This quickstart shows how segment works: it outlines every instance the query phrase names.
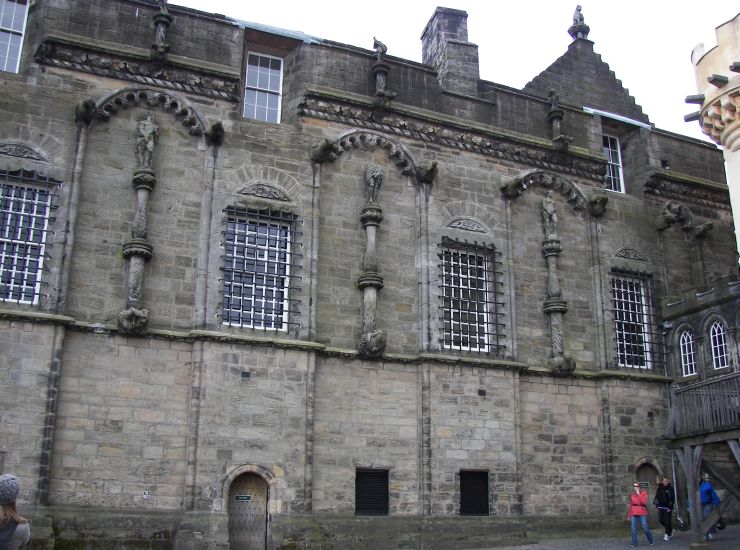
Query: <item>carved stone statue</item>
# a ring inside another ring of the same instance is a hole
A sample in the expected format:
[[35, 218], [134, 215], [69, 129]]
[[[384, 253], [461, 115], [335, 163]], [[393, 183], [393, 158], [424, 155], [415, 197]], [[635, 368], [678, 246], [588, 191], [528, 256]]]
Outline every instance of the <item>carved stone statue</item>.
[[383, 179], [382, 169], [376, 163], [369, 163], [366, 169], [365, 178], [368, 189], [367, 194], [367, 200], [371, 203], [377, 203], [377, 199]]
[[582, 25], [585, 23], [583, 14], [582, 13], [582, 7], [581, 5], [577, 5], [573, 17], [573, 25]]
[[166, 14], [170, 12], [168, 12], [167, 0], [159, 0], [160, 13], [161, 12]]
[[543, 227], [546, 239], [553, 239], [557, 238], [556, 228], [558, 219], [552, 191], [547, 191], [542, 201], [542, 207]]
[[140, 169], [151, 169], [152, 159], [152, 155], [155, 145], [155, 140], [159, 132], [159, 128], [155, 123], [153, 113], [149, 112], [147, 118], [137, 123], [137, 150]]
[[376, 52], [378, 62], [382, 62], [387, 52], [387, 46], [382, 42], [378, 40], [374, 36], [373, 40], [374, 40], [373, 48]]

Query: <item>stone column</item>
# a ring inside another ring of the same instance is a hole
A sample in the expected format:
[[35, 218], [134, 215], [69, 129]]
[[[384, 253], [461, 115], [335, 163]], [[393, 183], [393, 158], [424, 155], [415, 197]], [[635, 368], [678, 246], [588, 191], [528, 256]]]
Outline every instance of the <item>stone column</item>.
[[557, 258], [562, 250], [556, 231], [557, 217], [552, 191], [547, 191], [546, 195], [542, 202], [543, 226], [545, 237], [543, 241], [542, 251], [547, 263], [548, 274], [547, 285], [547, 298], [543, 303], [543, 312], [549, 316], [551, 344], [551, 357], [548, 361], [548, 365], [553, 372], [559, 374], [566, 374], [572, 372], [575, 367], [575, 362], [565, 352], [563, 334], [563, 316], [567, 311], [567, 302], [561, 298], [561, 290], [557, 270]]
[[358, 347], [359, 354], [364, 357], [378, 357], [384, 352], [386, 345], [386, 333], [376, 327], [377, 300], [378, 292], [383, 286], [383, 279], [379, 272], [376, 247], [376, 237], [377, 229], [383, 218], [382, 209], [376, 201], [382, 182], [382, 172], [376, 164], [372, 163], [366, 169], [366, 181], [368, 188], [368, 201], [362, 210], [360, 218], [366, 233], [366, 249], [363, 261], [363, 274], [358, 278], [357, 286], [363, 293], [362, 320], [362, 331]]
[[126, 308], [119, 313], [118, 323], [120, 330], [126, 334], [141, 334], [148, 326], [149, 312], [143, 305], [144, 265], [151, 258], [153, 247], [147, 242], [148, 222], [148, 201], [156, 183], [156, 175], [151, 167], [153, 151], [158, 130], [152, 113], [148, 113], [147, 118], [137, 123], [138, 140], [137, 149], [140, 167], [134, 172], [132, 183], [136, 193], [136, 207], [131, 231], [132, 239], [123, 245], [123, 255], [128, 261], [128, 285], [126, 303]]

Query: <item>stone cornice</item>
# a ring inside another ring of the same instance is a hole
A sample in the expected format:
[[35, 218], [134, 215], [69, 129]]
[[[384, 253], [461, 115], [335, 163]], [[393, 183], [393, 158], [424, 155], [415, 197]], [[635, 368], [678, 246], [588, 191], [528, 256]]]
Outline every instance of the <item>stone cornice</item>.
[[[150, 338], [188, 342], [203, 341], [268, 347], [318, 353], [320, 356], [364, 360], [356, 350], [344, 348], [333, 348], [321, 343], [270, 337], [205, 330], [166, 330], [149, 328], [140, 338]], [[521, 362], [508, 359], [449, 355], [441, 353], [424, 352], [416, 354], [384, 354], [379, 361], [413, 364], [431, 363], [445, 365], [476, 367], [496, 369], [515, 370], [524, 374], [552, 377], [552, 371], [547, 367], [534, 367]], [[6, 309], [0, 308], [0, 319], [4, 320], [51, 324], [65, 327], [69, 330], [102, 334], [122, 334], [116, 324], [109, 324], [82, 322], [68, 316], [43, 313], [35, 311]], [[659, 375], [608, 370], [594, 371], [579, 369], [570, 374], [569, 378], [594, 379], [626, 379], [649, 382], [671, 382], [672, 379]]]
[[150, 60], [149, 50], [82, 38], [77, 36], [61, 33], [44, 36], [35, 54], [35, 61], [40, 64], [148, 85], [154, 85], [183, 92], [237, 102], [240, 96], [240, 75], [229, 68], [208, 63], [196, 63], [185, 57], [170, 55], [164, 65]]
[[567, 153], [560, 151], [548, 140], [501, 130], [493, 127], [461, 120], [436, 113], [394, 103], [383, 109], [374, 108], [371, 98], [324, 89], [312, 88], [307, 91], [298, 110], [301, 116], [334, 122], [457, 149], [494, 157], [530, 166], [591, 180], [601, 185], [604, 169], [604, 161], [601, 156], [577, 147], [570, 147]]
[[729, 189], [726, 185], [708, 180], [666, 170], [659, 170], [648, 174], [644, 184], [644, 191], [646, 195], [652, 195], [663, 198], [679, 200], [690, 203], [730, 211]]

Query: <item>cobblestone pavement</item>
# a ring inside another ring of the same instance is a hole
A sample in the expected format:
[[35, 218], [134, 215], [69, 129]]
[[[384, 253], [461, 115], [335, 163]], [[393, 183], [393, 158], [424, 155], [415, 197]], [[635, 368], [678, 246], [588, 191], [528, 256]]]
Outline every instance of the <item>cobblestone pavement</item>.
[[[543, 540], [536, 544], [528, 544], [517, 546], [497, 547], [485, 550], [623, 550], [629, 547], [630, 539], [628, 529], [625, 529], [625, 536], [617, 539], [613, 538], [602, 538], [556, 539], [549, 541]], [[717, 537], [708, 544], [710, 550], [740, 550], [740, 525], [731, 525], [724, 530], [718, 532]], [[674, 531], [674, 536], [668, 543], [662, 540], [663, 530], [653, 530], [655, 542], [653, 548], [667, 550], [688, 550], [691, 540], [691, 531]], [[642, 532], [639, 539], [639, 548], [650, 548]]]

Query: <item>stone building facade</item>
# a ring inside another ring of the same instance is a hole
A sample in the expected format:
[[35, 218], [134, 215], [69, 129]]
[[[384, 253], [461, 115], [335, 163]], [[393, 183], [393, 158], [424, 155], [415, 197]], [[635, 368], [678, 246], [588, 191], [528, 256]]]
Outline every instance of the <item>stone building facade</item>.
[[[585, 23], [575, 17], [569, 50], [521, 90], [479, 79], [477, 45], [468, 41], [466, 12], [438, 7], [423, 33], [423, 64], [396, 58], [377, 40], [374, 51], [148, 0], [5, 0], [21, 12], [22, 55], [1, 74], [0, 184], [2, 191], [2, 271], [0, 275], [0, 455], [3, 470], [17, 474], [22, 482], [21, 508], [33, 519], [34, 544], [78, 547], [271, 548], [440, 548], [488, 546], [491, 540], [532, 541], [555, 515], [562, 530], [607, 525], [622, 518], [627, 484], [636, 477], [653, 487], [656, 475], [671, 472], [671, 456], [661, 438], [668, 416], [668, 386], [679, 374], [666, 340], [660, 299], [735, 273], [736, 251], [721, 152], [710, 144], [656, 129], [593, 48]], [[736, 321], [726, 318], [728, 369], [737, 369]]]

